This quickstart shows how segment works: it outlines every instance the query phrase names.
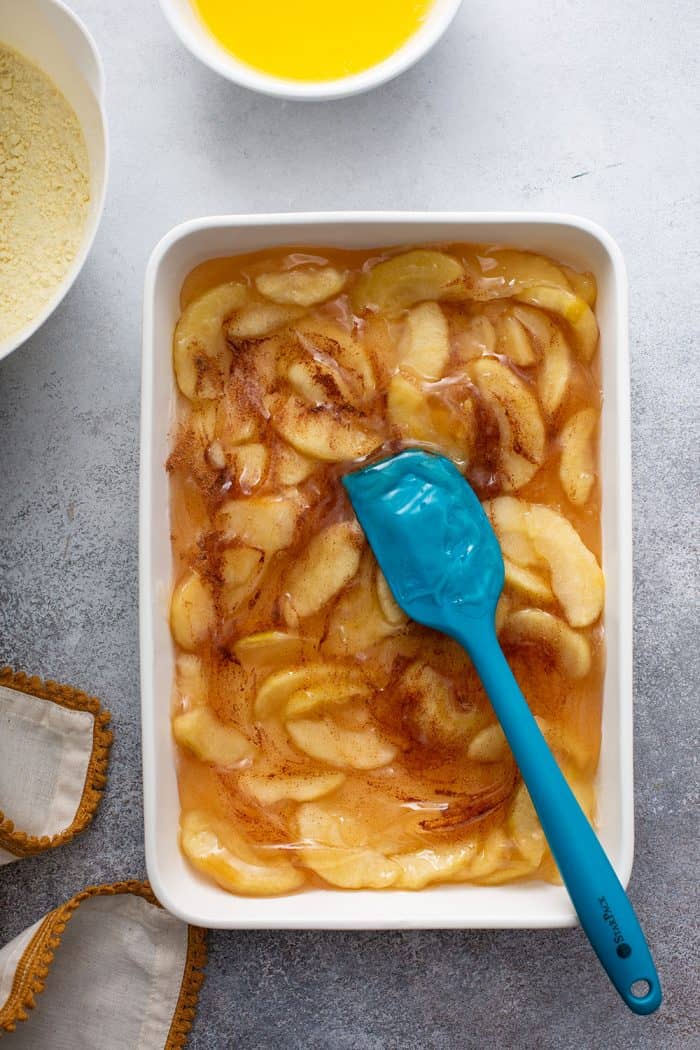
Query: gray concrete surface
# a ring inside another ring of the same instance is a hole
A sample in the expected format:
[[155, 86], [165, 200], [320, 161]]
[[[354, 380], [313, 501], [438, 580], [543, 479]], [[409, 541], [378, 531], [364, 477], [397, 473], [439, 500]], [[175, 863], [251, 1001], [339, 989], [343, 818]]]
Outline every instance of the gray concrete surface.
[[0, 365], [0, 660], [98, 693], [113, 712], [116, 735], [106, 799], [91, 829], [69, 847], [0, 870], [0, 944], [86, 883], [143, 875], [137, 634], [137, 499], [140, 306], [144, 263], [154, 243], [174, 222], [211, 212], [349, 208], [540, 209], [580, 212], [604, 224], [622, 244], [630, 270], [634, 437], [637, 852], [630, 892], [646, 926], [665, 985], [666, 1004], [653, 1020], [631, 1017], [608, 986], [580, 931], [368, 934], [224, 933], [211, 936], [208, 977], [192, 1039], [193, 1048], [372, 1050], [440, 1048], [688, 1048], [700, 1045], [697, 1023], [698, 942], [692, 924], [698, 855], [696, 802], [697, 594], [698, 169], [697, 53], [700, 24], [695, 0], [616, 0], [466, 3], [450, 34], [420, 66], [374, 94], [334, 104], [290, 105], [247, 94], [205, 70], [180, 47], [152, 0], [72, 0], [94, 31], [106, 63], [114, 163], [106, 213], [89, 265], [61, 308], [28, 345]]

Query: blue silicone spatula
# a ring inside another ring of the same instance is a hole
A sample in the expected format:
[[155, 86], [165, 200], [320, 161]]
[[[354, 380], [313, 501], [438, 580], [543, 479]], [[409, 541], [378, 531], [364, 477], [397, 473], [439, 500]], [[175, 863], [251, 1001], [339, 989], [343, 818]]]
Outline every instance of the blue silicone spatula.
[[419, 450], [409, 450], [346, 475], [343, 481], [358, 518], [398, 604], [413, 620], [450, 635], [466, 649], [479, 675], [509, 743], [582, 926], [617, 991], [635, 1014], [655, 1012], [662, 1000], [660, 983], [645, 937], [630, 902], [599, 841], [553, 757], [500, 648], [494, 625], [495, 609], [504, 584], [504, 564], [498, 540], [472, 488], [448, 459]]

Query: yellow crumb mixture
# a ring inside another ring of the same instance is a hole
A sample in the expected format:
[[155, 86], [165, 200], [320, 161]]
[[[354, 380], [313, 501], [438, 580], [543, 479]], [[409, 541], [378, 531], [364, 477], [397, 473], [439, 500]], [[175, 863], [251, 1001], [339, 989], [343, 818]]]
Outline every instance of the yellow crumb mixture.
[[7, 339], [37, 316], [63, 279], [80, 246], [88, 210], [90, 191], [88, 154], [82, 130], [75, 113], [63, 95], [46, 75], [16, 52], [0, 45], [0, 341]]

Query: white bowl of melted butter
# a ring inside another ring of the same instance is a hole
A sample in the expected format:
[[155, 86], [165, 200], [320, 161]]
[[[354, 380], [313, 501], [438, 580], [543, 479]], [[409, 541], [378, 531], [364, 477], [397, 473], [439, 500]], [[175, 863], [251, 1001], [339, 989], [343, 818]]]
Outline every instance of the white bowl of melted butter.
[[22, 0], [22, 4], [0, 2], [0, 303], [0, 360], [26, 341], [55, 310], [80, 272], [94, 239], [103, 209], [108, 167], [107, 126], [103, 103], [104, 75], [96, 45], [85, 26], [60, 0]]
[[463, 0], [307, 0], [302, 6], [285, 0], [261, 0], [256, 4], [238, 4], [217, 0], [159, 0], [166, 18], [184, 45], [207, 66], [237, 84], [265, 94], [293, 100], [331, 100], [364, 92], [391, 80], [423, 57], [445, 33]]

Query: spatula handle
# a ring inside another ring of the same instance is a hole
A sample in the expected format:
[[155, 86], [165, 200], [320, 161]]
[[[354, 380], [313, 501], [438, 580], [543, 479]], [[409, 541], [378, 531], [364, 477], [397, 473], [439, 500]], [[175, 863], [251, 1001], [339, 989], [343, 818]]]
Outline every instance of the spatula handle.
[[658, 1008], [662, 999], [660, 983], [647, 943], [633, 908], [598, 839], [559, 768], [535, 720], [502, 652], [492, 624], [470, 622], [449, 632], [469, 653], [505, 733], [582, 926], [612, 982], [630, 1009], [639, 1014], [649, 1014]]

